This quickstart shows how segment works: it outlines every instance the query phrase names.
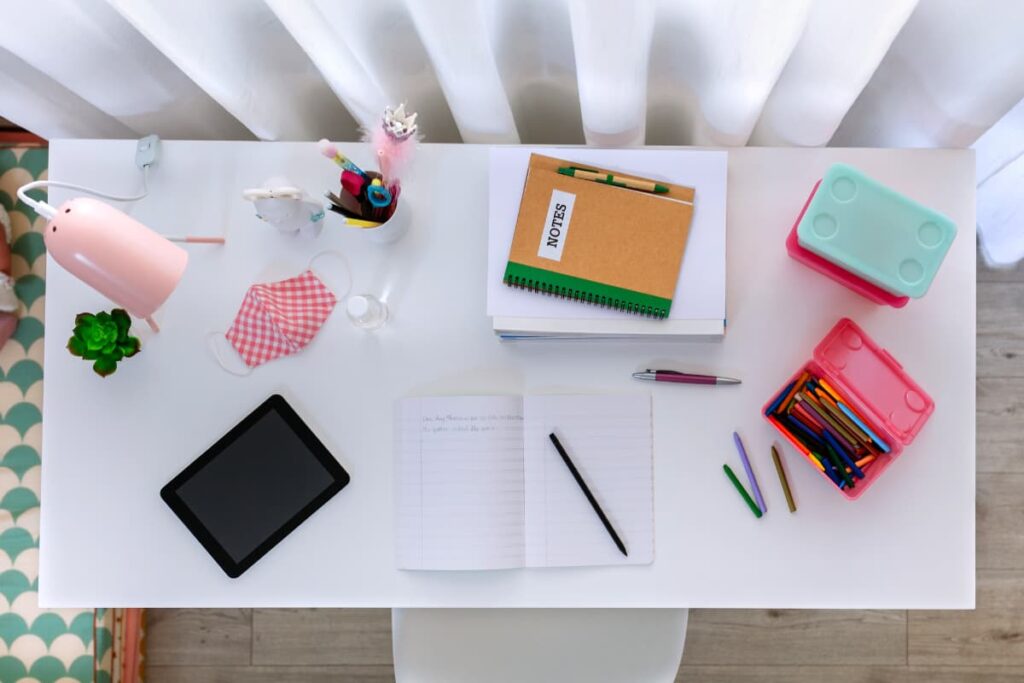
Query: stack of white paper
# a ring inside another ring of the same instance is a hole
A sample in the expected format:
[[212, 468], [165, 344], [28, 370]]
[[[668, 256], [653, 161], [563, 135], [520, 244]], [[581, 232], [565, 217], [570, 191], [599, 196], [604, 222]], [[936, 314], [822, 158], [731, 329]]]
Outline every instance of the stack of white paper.
[[[726, 325], [726, 208], [727, 152], [711, 151], [630, 149], [624, 150], [537, 147], [533, 148], [493, 148], [490, 156], [487, 309], [496, 333], [506, 340], [599, 338], [606, 337], [721, 339]], [[515, 227], [530, 154], [534, 153], [617, 170], [625, 174], [664, 181], [696, 188], [694, 214], [670, 314], [666, 320], [651, 320], [630, 314], [507, 287], [502, 280]]]

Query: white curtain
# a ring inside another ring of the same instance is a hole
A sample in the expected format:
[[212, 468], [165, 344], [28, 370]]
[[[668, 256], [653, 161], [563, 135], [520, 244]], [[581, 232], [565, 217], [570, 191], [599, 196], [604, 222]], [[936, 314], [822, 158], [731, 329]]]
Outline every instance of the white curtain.
[[419, 112], [425, 139], [436, 142], [727, 145], [977, 146], [979, 158], [979, 220], [984, 254], [994, 263], [1010, 263], [1024, 255], [1024, 112], [1024, 39], [1024, 2], [1016, 0], [488, 0], [8, 0], [0, 5], [0, 115], [44, 137], [135, 137], [154, 132], [166, 138], [308, 140], [326, 137], [349, 141], [388, 104], [406, 101]]

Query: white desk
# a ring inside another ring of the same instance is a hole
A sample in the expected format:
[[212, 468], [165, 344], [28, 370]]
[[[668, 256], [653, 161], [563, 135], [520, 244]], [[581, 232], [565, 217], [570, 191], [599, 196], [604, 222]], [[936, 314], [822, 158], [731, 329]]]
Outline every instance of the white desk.
[[[45, 606], [565, 606], [847, 608], [966, 608], [974, 605], [975, 339], [974, 161], [970, 151], [914, 151], [741, 149], [730, 151], [728, 221], [729, 332], [723, 343], [562, 343], [509, 346], [497, 342], [484, 315], [487, 173], [487, 149], [476, 146], [425, 145], [402, 196], [414, 210], [412, 233], [391, 248], [366, 244], [356, 231], [332, 227], [315, 243], [285, 237], [258, 221], [239, 191], [280, 173], [315, 193], [336, 183], [337, 170], [309, 144], [165, 142], [150, 196], [129, 211], [164, 233], [226, 231], [228, 247], [192, 246], [186, 278], [157, 317], [164, 331], [154, 336], [137, 324], [144, 350], [104, 381], [64, 349], [76, 312], [110, 308], [107, 302], [50, 261], [47, 272], [40, 599]], [[652, 391], [655, 397], [656, 559], [652, 566], [447, 573], [403, 572], [393, 568], [392, 409], [394, 398], [415, 393]], [[840, 316], [853, 316], [934, 397], [938, 408], [912, 447], [861, 500], [850, 504], [786, 447], [786, 459], [800, 512], [788, 514], [767, 451], [776, 436], [758, 411]], [[241, 577], [229, 580], [159, 499], [159, 488], [270, 393], [282, 392], [351, 473], [353, 483]], [[961, 231], [928, 296], [899, 311], [875, 306], [786, 257], [783, 240], [814, 181], [829, 162], [847, 161], [951, 216]], [[220, 371], [207, 350], [205, 334], [227, 327], [251, 282], [295, 275], [313, 252], [331, 246], [349, 254], [358, 291], [390, 291], [393, 321], [376, 334], [354, 329], [338, 309], [309, 349], [238, 378]], [[56, 141], [51, 148], [50, 177], [118, 192], [137, 186], [132, 141]], [[758, 522], [720, 471], [723, 461], [735, 462], [732, 429], [740, 429], [750, 450], [771, 511]], [[641, 385], [629, 378], [636, 369], [660, 364], [742, 377], [742, 387], [716, 389]], [[365, 147], [345, 145], [357, 162], [369, 162]], [[54, 205], [69, 195], [54, 189]]]

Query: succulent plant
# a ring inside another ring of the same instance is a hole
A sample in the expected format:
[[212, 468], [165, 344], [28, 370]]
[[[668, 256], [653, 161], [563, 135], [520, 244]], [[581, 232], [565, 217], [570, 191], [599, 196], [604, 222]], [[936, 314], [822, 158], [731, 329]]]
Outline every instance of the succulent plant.
[[93, 369], [98, 375], [105, 377], [115, 372], [119, 361], [137, 354], [141, 348], [140, 340], [128, 334], [131, 323], [128, 313], [123, 309], [117, 308], [109, 312], [81, 313], [76, 316], [73, 334], [66, 346], [71, 354], [88, 361], [93, 361]]

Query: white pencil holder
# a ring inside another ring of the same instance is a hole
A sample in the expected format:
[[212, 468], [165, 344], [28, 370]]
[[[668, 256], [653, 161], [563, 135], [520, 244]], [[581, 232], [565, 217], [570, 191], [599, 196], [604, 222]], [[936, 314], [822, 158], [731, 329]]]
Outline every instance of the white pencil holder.
[[369, 240], [379, 244], [388, 244], [396, 242], [406, 234], [410, 221], [410, 209], [406, 200], [399, 197], [394, 211], [389, 219], [378, 226], [369, 228], [360, 228], [361, 232], [366, 235]]

